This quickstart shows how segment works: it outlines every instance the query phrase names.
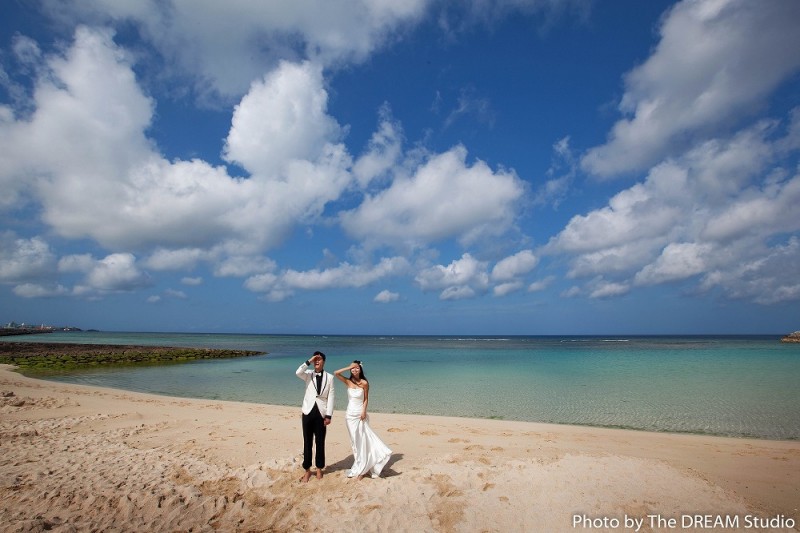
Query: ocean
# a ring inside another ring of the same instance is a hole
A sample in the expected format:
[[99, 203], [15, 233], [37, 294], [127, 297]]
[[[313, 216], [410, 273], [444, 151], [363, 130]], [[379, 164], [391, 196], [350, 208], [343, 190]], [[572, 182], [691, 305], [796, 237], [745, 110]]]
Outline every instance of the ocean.
[[[299, 406], [303, 386], [293, 373], [317, 349], [327, 354], [326, 370], [332, 372], [356, 359], [364, 361], [364, 372], [370, 383], [370, 411], [511, 420], [772, 439], [800, 439], [800, 344], [781, 343], [778, 336], [534, 336], [390, 336], [200, 334], [71, 332], [2, 338], [3, 342], [19, 341], [128, 344], [230, 348], [264, 351], [266, 355], [238, 359], [208, 360], [157, 367], [98, 368], [46, 376], [51, 380], [175, 396]], [[336, 410], [342, 413], [346, 403], [345, 387], [337, 385]]]

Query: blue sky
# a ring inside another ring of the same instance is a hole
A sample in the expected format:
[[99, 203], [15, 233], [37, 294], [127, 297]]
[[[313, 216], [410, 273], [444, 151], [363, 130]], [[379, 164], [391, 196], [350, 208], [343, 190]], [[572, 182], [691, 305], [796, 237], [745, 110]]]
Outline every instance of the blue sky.
[[800, 328], [800, 5], [795, 0], [699, 0], [693, 1], [475, 0], [471, 2], [355, 0], [279, 2], [188, 0], [40, 0], [4, 2], [0, 33], [0, 320], [112, 330], [359, 334], [597, 334], [787, 333]]

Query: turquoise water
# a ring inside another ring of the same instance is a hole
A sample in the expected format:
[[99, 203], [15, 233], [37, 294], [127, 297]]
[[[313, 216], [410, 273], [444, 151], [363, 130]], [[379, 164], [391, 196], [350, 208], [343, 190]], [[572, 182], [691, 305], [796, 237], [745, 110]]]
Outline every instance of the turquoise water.
[[[371, 383], [370, 410], [378, 412], [441, 415], [545, 422], [776, 439], [800, 439], [800, 345], [782, 343], [774, 336], [610, 337], [406, 337], [110, 333], [81, 332], [7, 338], [2, 341], [70, 342], [218, 347], [265, 351], [268, 355], [229, 360], [199, 361], [180, 365], [116, 369], [96, 369], [49, 377], [53, 380], [169, 395], [299, 406], [302, 394], [301, 382], [293, 375], [296, 367], [318, 349], [327, 354], [326, 369], [331, 372], [356, 359], [363, 360], [365, 373]], [[347, 402], [344, 387], [337, 388], [336, 409], [341, 412]]]

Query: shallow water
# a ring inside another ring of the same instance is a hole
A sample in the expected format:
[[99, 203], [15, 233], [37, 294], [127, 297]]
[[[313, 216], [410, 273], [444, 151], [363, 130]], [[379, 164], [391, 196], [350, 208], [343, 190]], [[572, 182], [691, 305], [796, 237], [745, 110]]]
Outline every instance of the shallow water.
[[[331, 372], [356, 359], [364, 360], [364, 371], [371, 384], [370, 411], [532, 421], [778, 439], [800, 439], [800, 345], [780, 343], [778, 336], [602, 337], [415, 337], [185, 334], [79, 332], [5, 338], [1, 341], [66, 342], [218, 347], [265, 351], [268, 355], [237, 359], [202, 361], [170, 366], [89, 370], [47, 377], [53, 380], [169, 395], [299, 406], [303, 386], [293, 373], [317, 348], [328, 355], [326, 369]], [[344, 387], [337, 387], [336, 409], [341, 412], [347, 402]]]

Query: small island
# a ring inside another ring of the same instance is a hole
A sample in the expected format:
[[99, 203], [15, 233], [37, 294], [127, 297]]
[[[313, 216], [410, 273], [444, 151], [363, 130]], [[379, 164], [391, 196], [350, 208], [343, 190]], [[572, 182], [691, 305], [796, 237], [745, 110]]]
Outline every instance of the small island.
[[62, 343], [6, 342], [1, 342], [0, 347], [0, 364], [16, 365], [24, 373], [69, 370], [91, 367], [113, 365], [119, 366], [136, 365], [155, 365], [186, 362], [194, 360], [245, 357], [265, 354], [265, 352], [243, 350], [184, 347]]
[[783, 342], [790, 343], [800, 343], [800, 331], [796, 331], [788, 335], [781, 338], [782, 343]]

